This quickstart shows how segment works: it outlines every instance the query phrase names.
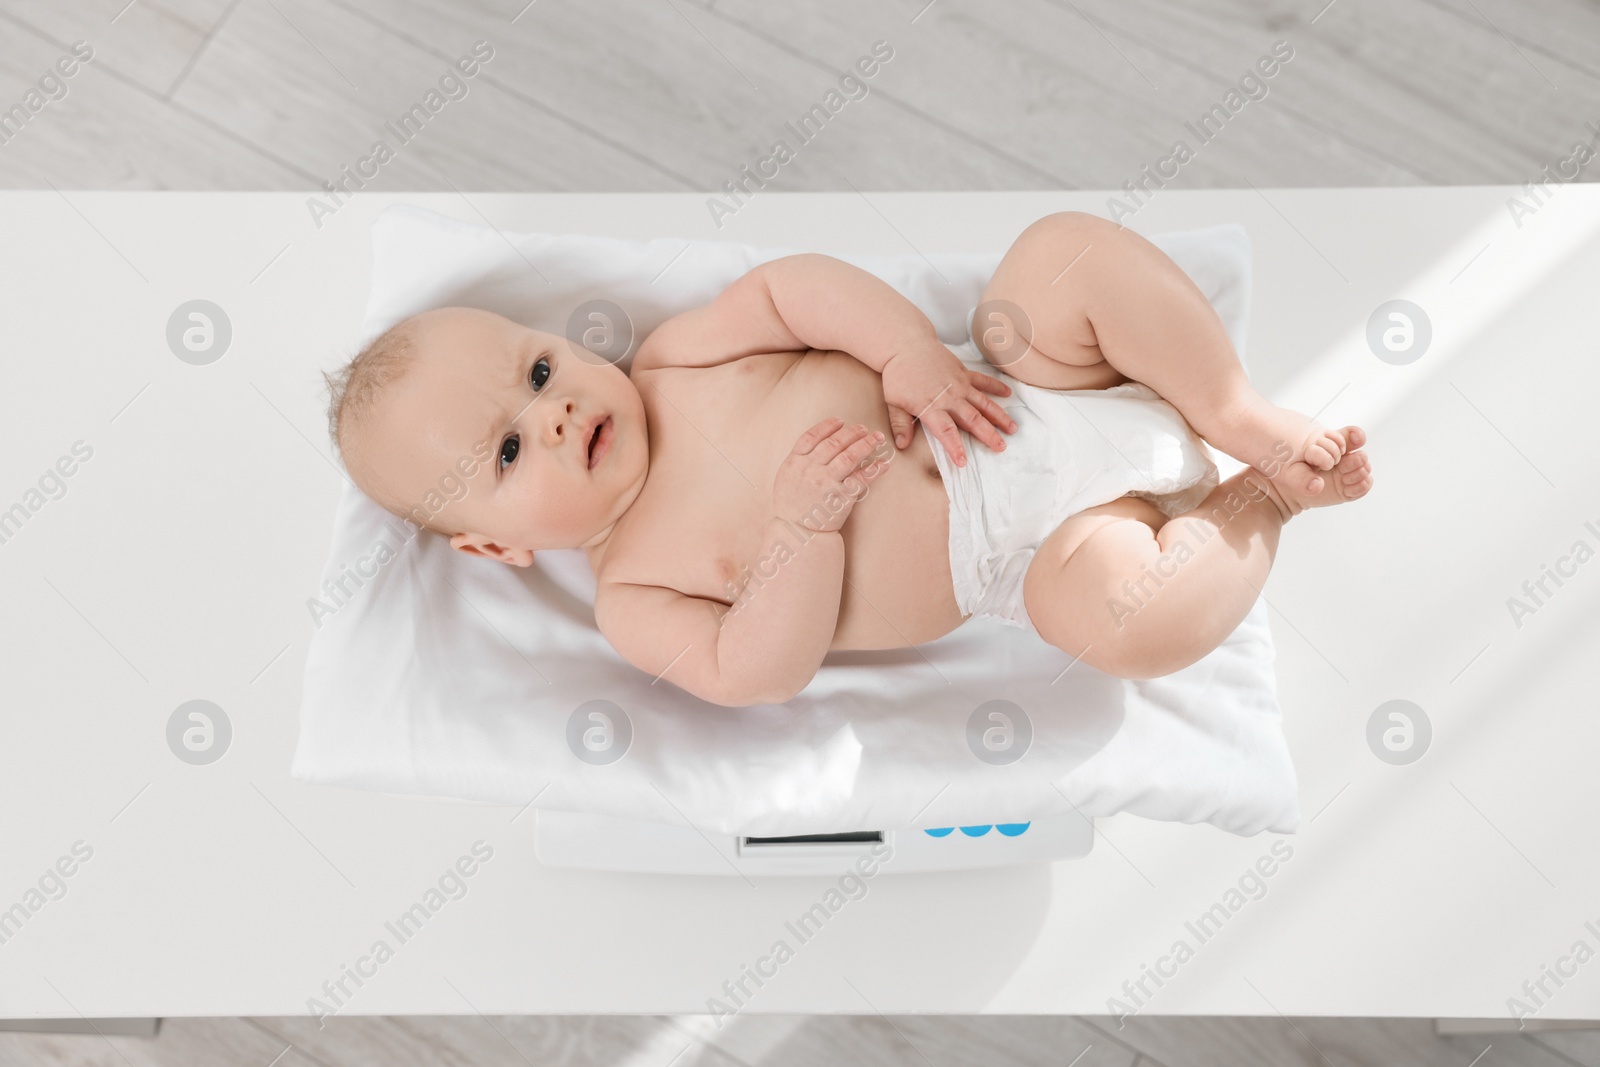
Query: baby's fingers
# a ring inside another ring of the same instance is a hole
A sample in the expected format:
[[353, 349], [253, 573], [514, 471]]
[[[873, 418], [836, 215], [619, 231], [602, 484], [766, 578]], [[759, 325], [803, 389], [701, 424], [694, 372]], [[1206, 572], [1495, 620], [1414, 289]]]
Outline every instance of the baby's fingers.
[[961, 401], [951, 409], [951, 416], [973, 436], [994, 451], [1003, 451], [1005, 447], [1004, 440], [994, 426], [982, 411], [971, 402]]
[[882, 431], [873, 431], [844, 449], [828, 464], [829, 472], [841, 481], [853, 473], [878, 447], [885, 440]]
[[825, 466], [829, 465], [846, 450], [868, 434], [868, 428], [862, 424], [856, 424], [852, 426], [842, 426], [822, 440], [811, 452], [811, 458]]
[[827, 417], [807, 431], [799, 438], [793, 451], [797, 454], [804, 455], [811, 453], [814, 449], [843, 425], [843, 420], [837, 417]]
[[969, 379], [972, 385], [983, 392], [996, 396], [1009, 396], [1012, 392], [1008, 385], [989, 375], [976, 371], [968, 371]]
[[897, 448], [903, 449], [910, 446], [915, 421], [908, 411], [890, 403], [887, 407], [891, 429]]
[[970, 404], [990, 423], [1008, 433], [1015, 433], [1018, 425], [1005, 409], [988, 396], [976, 391], [968, 399]]
[[966, 466], [966, 457], [959, 430], [949, 413], [943, 410], [929, 410], [923, 417], [925, 431], [932, 433], [941, 443], [957, 467]]

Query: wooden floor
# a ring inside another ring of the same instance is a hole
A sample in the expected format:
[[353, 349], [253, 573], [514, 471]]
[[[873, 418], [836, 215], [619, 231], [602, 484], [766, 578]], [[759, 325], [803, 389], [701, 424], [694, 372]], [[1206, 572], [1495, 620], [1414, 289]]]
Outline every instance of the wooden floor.
[[[0, 188], [316, 190], [386, 142], [394, 154], [365, 185], [371, 190], [716, 191], [785, 142], [793, 154], [768, 187], [789, 191], [1121, 188], [1185, 143], [1194, 154], [1171, 181], [1179, 188], [1524, 183], [1599, 137], [1600, 7], [1574, 0], [1008, 0], [1005, 4], [918, 0], [869, 5], [840, 0], [781, 6], [750, 0], [364, 0], [83, 0], [70, 4], [0, 0], [0, 113], [10, 109], [80, 39], [94, 54], [20, 130], [0, 128]], [[746, 1017], [719, 1029], [703, 1018], [608, 1017], [335, 1019], [323, 1030], [303, 1019], [174, 1019], [154, 1037], [0, 1033], [0, 1065], [251, 1065], [617, 1064], [656, 1067], [828, 1064], [1284, 1065], [1600, 1066], [1600, 1034], [1574, 1031], [1436, 1038], [1430, 1021], [1137, 1018], [1120, 1030], [1110, 1020], [1018, 1017]], [[480, 39], [494, 55], [406, 144], [389, 130]], [[803, 144], [789, 130], [880, 40], [894, 51], [824, 129]], [[1215, 136], [1202, 140], [1190, 129], [1283, 40], [1294, 52]]]
[[[794, 152], [770, 186], [791, 191], [1120, 188], [1185, 142], [1194, 154], [1171, 181], [1178, 187], [1524, 183], [1567, 157], [1600, 117], [1600, 9], [1590, 0], [915, 0], [867, 4], [838, 0], [779, 6], [752, 0], [276, 0], [0, 0], [0, 112], [10, 108], [79, 39], [94, 55], [0, 150], [0, 187], [310, 190], [340, 177], [384, 139], [394, 153], [366, 186], [375, 190], [712, 191], [769, 156], [780, 139]], [[482, 39], [494, 55], [408, 144], [386, 130]], [[815, 137], [802, 144], [785, 126], [812, 109], [879, 40], [893, 53]], [[1292, 54], [1212, 138], [1190, 131], [1281, 40]]]
[[1130, 1019], [1121, 1031], [1112, 1019], [1015, 1016], [738, 1017], [718, 1027], [709, 1017], [484, 1017], [331, 1018], [322, 1031], [312, 1019], [179, 1019], [163, 1021], [157, 1036], [0, 1034], [0, 1067], [191, 1067], [367, 1067], [511, 1067], [808, 1067], [815, 1064], [923, 1067], [1050, 1065], [1057, 1067], [1591, 1067], [1600, 1064], [1600, 1032], [1577, 1031], [1437, 1037], [1430, 1022], [1414, 1020], [1242, 1019]]

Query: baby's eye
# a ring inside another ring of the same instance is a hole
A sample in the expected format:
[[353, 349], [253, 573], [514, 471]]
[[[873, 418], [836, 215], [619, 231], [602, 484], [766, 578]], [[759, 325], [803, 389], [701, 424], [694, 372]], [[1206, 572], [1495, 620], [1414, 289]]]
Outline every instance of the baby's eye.
[[537, 393], [547, 382], [552, 372], [548, 359], [540, 358], [533, 365], [530, 372], [530, 384]]
[[517, 456], [520, 446], [518, 435], [512, 435], [503, 442], [499, 459], [499, 469], [503, 471]]

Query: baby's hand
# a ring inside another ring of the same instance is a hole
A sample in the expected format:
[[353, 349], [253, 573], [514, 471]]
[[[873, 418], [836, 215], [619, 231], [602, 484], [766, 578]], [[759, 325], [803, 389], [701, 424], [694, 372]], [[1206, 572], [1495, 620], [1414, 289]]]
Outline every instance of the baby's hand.
[[897, 448], [910, 446], [913, 420], [920, 419], [929, 433], [937, 437], [958, 466], [965, 466], [966, 458], [959, 431], [962, 427], [993, 450], [1004, 450], [1005, 442], [995, 427], [1014, 433], [1017, 425], [990, 396], [1010, 396], [1010, 388], [991, 376], [967, 369], [943, 344], [935, 343], [897, 354], [883, 367], [882, 384]]
[[865, 494], [868, 484], [886, 469], [893, 452], [881, 457], [873, 455], [885, 439], [881, 431], [870, 431], [864, 424], [846, 427], [841, 419], [830, 416], [803, 434], [777, 471], [773, 490], [774, 514], [816, 532], [839, 531], [857, 501]]

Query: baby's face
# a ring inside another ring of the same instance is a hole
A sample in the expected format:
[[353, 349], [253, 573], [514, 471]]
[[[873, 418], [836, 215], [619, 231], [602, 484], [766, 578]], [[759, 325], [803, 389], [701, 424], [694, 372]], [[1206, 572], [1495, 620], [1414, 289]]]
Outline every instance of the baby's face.
[[462, 532], [451, 537], [453, 547], [526, 567], [537, 549], [581, 547], [598, 539], [627, 510], [642, 487], [648, 464], [647, 428], [641, 398], [624, 371], [585, 352], [582, 357], [563, 337], [528, 329], [501, 316], [476, 309], [446, 307], [417, 318], [412, 364], [382, 398], [355, 451], [362, 470], [407, 509], [429, 501], [439, 507], [434, 523]]

